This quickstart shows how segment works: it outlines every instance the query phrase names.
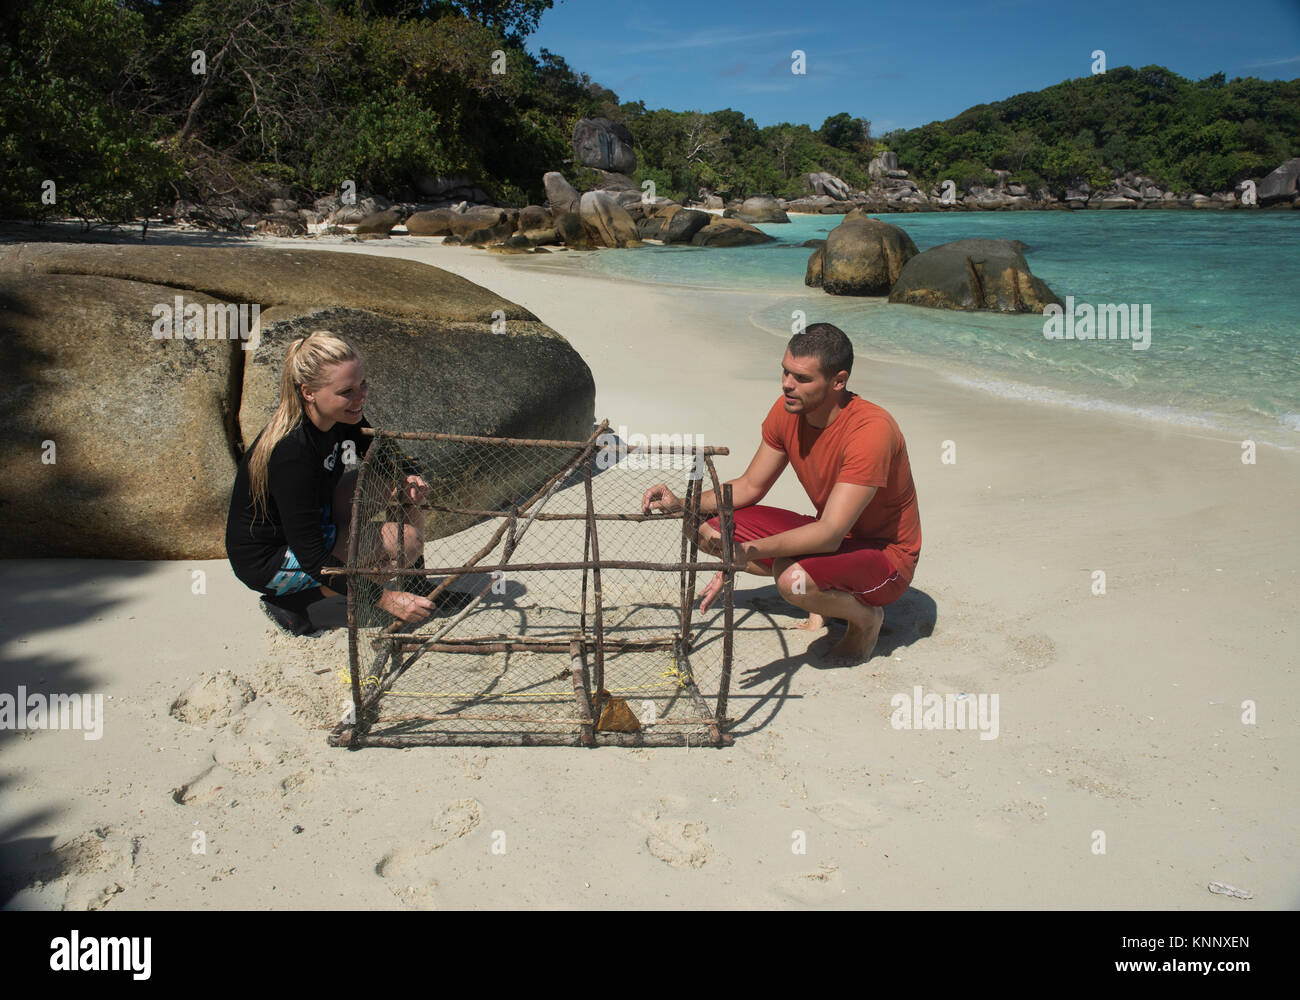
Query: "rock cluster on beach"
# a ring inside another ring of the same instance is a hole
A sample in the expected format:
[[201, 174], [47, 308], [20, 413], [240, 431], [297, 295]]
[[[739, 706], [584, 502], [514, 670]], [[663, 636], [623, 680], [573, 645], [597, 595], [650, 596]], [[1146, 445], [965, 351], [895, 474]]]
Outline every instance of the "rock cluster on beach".
[[[446, 243], [489, 248], [502, 253], [547, 253], [551, 247], [580, 250], [635, 247], [646, 241], [726, 248], [770, 241], [755, 224], [786, 223], [790, 213], [840, 214], [933, 211], [999, 211], [1033, 209], [1199, 209], [1300, 207], [1300, 158], [1288, 160], [1261, 180], [1241, 182], [1235, 190], [1207, 194], [1166, 191], [1152, 179], [1130, 171], [1115, 178], [1104, 190], [1094, 190], [1080, 178], [1058, 199], [1045, 188], [1030, 189], [1007, 170], [993, 170], [993, 185], [973, 183], [962, 189], [949, 180], [922, 191], [892, 151], [883, 151], [868, 163], [869, 187], [858, 190], [826, 171], [800, 175], [806, 194], [789, 200], [762, 193], [728, 201], [705, 188], [687, 205], [647, 194], [631, 177], [638, 167], [633, 137], [624, 125], [606, 118], [584, 118], [575, 123], [572, 139], [574, 169], [588, 190], [578, 191], [560, 171], [547, 172], [542, 179], [547, 203], [520, 208], [493, 206], [487, 194], [465, 177], [422, 177], [404, 196], [434, 200], [393, 202], [375, 193], [345, 202], [338, 193], [316, 199], [308, 209], [284, 195], [270, 200], [268, 210], [259, 213], [219, 197], [202, 206], [177, 201], [172, 217], [210, 227], [245, 230], [287, 238], [341, 232], [359, 239], [384, 239], [402, 225], [409, 236], [443, 237]], [[701, 214], [677, 216], [683, 210]]]
[[[0, 408], [10, 431], [0, 443], [0, 502], [17, 530], [5, 533], [0, 558], [63, 556], [139, 559], [223, 558], [227, 508], [238, 456], [253, 440], [276, 405], [282, 357], [291, 339], [325, 328], [351, 340], [362, 352], [373, 389], [365, 411], [376, 427], [573, 440], [588, 437], [594, 416], [594, 384], [589, 367], [567, 341], [523, 308], [453, 273], [411, 261], [305, 250], [19, 243], [0, 253], [0, 340], [7, 355], [10, 387]], [[259, 305], [260, 344], [246, 351], [241, 340], [185, 336], [159, 337], [158, 309], [171, 310], [179, 296], [185, 306]]]
[[938, 308], [1008, 312], [1039, 312], [1048, 304], [1061, 301], [1041, 280], [1031, 274], [1023, 255], [1024, 243], [1002, 239], [964, 239], [934, 247], [921, 254], [903, 229], [867, 216], [856, 208], [822, 241], [810, 241], [816, 245], [806, 267], [805, 284], [837, 295], [888, 296], [890, 302]]

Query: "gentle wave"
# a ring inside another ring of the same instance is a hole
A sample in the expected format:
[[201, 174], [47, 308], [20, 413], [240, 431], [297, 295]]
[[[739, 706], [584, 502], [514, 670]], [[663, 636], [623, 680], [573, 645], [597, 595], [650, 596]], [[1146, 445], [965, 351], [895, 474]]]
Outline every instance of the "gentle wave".
[[[1065, 391], [1011, 382], [989, 377], [971, 377], [945, 373], [943, 377], [950, 382], [1005, 398], [1127, 417], [1226, 434], [1239, 434], [1244, 430], [1225, 415], [1209, 416], [1175, 407], [1155, 405], [1133, 405], [1082, 396]], [[1282, 429], [1300, 431], [1300, 414], [1285, 414], [1278, 424]], [[1290, 451], [1300, 450], [1296, 445], [1273, 441], [1255, 442]]]

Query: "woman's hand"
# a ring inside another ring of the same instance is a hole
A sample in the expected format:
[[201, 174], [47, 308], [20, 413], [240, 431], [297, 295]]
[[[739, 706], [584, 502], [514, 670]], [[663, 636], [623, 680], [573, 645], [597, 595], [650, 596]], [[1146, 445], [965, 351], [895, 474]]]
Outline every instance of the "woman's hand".
[[423, 502], [430, 492], [430, 486], [418, 475], [408, 475], [403, 486], [395, 488], [390, 495], [394, 500], [397, 496], [400, 489], [402, 493], [402, 503], [407, 504], [418, 504]]

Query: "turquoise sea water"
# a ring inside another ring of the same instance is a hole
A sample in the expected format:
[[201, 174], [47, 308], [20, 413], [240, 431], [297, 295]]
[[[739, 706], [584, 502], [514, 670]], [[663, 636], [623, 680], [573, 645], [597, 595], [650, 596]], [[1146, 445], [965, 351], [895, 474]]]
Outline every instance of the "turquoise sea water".
[[829, 320], [844, 329], [861, 352], [921, 363], [951, 379], [997, 394], [1180, 424], [1220, 434], [1300, 449], [1300, 212], [1092, 211], [886, 215], [877, 217], [905, 229], [920, 250], [965, 237], [1022, 239], [1030, 268], [1063, 299], [1071, 294], [1076, 303], [1151, 305], [1151, 341], [1147, 350], [1134, 350], [1130, 341], [1054, 341], [1043, 337], [1043, 316], [953, 312], [889, 304], [883, 300], [835, 296], [802, 285], [809, 250], [798, 246], [808, 238], [824, 238], [840, 217], [791, 215], [791, 223], [759, 226], [778, 241], [760, 246], [725, 249], [650, 246], [628, 251], [601, 251], [588, 257], [584, 265], [597, 271], [647, 282], [785, 293], [779, 299], [757, 299], [752, 319], [775, 336], [789, 336], [792, 309], [805, 309], [809, 323]]

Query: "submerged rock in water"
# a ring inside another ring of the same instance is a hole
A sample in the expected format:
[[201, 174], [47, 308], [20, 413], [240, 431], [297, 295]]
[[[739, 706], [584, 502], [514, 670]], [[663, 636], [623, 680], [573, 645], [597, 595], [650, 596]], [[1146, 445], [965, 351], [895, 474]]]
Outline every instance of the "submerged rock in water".
[[[828, 293], [840, 295], [887, 295], [908, 260], [916, 256], [917, 248], [905, 231], [896, 226], [873, 219], [855, 211], [846, 215], [843, 221], [830, 232], [823, 250], [813, 253], [814, 258], [822, 254], [821, 273], [823, 286]], [[810, 258], [808, 274], [813, 275], [814, 265]]]
[[909, 259], [888, 297], [890, 302], [960, 310], [987, 310], [1005, 312], [1041, 312], [1047, 304], [1062, 305], [1061, 301], [1043, 281], [1032, 274], [1024, 257], [1013, 241], [1000, 239], [963, 239], [935, 247]]

